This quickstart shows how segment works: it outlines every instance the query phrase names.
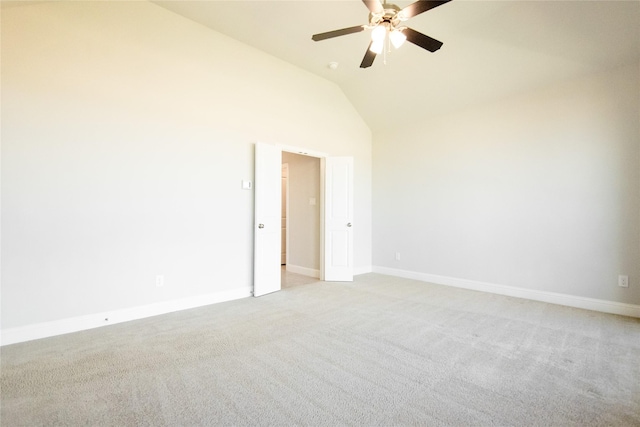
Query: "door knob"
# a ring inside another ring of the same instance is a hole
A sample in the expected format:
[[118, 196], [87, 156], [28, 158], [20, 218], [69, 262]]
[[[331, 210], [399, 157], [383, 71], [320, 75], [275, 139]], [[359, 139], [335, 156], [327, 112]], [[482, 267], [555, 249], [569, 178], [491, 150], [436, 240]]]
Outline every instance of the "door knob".
[[347, 227], [352, 227], [352, 225], [353, 224], [349, 223], [348, 222]]
[[259, 223], [258, 228], [263, 229], [264, 228], [264, 224], [260, 224]]

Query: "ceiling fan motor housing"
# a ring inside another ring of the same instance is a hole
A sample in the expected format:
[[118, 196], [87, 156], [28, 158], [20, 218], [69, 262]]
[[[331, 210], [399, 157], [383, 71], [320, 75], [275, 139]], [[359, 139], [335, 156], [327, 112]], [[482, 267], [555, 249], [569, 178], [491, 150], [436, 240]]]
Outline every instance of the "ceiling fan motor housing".
[[401, 8], [396, 5], [392, 4], [384, 4], [384, 9], [379, 13], [370, 12], [369, 17], [369, 28], [373, 28], [379, 25], [388, 25], [390, 30], [396, 29], [399, 24], [403, 21], [407, 20], [409, 18], [403, 18], [401, 13]]

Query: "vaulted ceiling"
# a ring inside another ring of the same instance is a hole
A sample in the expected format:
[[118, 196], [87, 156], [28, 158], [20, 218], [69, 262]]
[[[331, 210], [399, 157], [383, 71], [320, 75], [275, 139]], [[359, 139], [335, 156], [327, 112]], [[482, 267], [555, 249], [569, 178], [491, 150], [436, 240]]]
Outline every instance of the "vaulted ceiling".
[[[367, 23], [369, 12], [361, 0], [247, 1], [242, 0], [202, 1], [179, 0], [153, 2], [176, 13], [338, 84], [373, 131], [391, 123], [398, 125], [423, 120], [428, 116], [449, 112], [547, 86], [562, 81], [640, 61], [640, 1], [506, 1], [454, 0], [410, 19], [407, 25], [445, 43], [441, 49], [432, 53], [408, 43], [386, 56], [386, 63], [380, 54], [371, 68], [358, 68], [371, 38], [368, 31], [317, 42], [310, 40], [313, 34]], [[401, 9], [412, 1], [395, 1]], [[338, 68], [333, 70], [328, 67], [329, 62], [338, 62]]]

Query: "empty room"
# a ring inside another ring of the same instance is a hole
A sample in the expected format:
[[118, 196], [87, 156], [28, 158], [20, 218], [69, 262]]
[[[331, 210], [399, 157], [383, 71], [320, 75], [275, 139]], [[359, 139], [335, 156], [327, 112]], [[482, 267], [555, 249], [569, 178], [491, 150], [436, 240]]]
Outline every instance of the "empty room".
[[358, 0], [244, 1], [1, 1], [1, 123], [0, 425], [179, 426], [219, 425], [640, 426], [640, 1], [398, 1]]

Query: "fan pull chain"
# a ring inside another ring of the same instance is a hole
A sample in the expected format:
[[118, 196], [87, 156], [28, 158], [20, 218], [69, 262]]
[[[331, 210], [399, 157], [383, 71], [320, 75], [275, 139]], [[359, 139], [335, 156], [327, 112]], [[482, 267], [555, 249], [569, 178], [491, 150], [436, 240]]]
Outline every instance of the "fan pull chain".
[[390, 49], [390, 44], [389, 37], [386, 37], [386, 43], [383, 44], [383, 65], [387, 66], [387, 53]]
[[386, 41], [383, 64], [386, 65], [387, 65], [387, 54], [390, 55], [391, 55], [392, 51], [392, 45], [390, 37], [387, 37], [385, 41]]

